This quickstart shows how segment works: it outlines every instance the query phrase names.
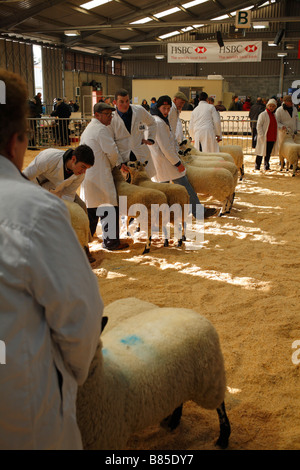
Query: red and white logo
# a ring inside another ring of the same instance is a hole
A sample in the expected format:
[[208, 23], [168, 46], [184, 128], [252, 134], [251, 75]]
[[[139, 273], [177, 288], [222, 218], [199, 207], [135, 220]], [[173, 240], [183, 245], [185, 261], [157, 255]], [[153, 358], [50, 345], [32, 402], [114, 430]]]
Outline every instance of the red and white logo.
[[245, 50], [248, 52], [255, 52], [257, 50], [257, 46], [255, 45], [249, 45], [245, 47]]
[[195, 53], [196, 52], [200, 54], [204, 53], [208, 50], [203, 46], [202, 47], [198, 47], [195, 49]]

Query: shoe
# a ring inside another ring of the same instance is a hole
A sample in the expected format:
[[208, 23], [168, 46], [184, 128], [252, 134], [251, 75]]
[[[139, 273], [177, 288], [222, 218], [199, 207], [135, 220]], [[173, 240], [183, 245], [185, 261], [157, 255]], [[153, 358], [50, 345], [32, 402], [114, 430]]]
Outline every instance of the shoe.
[[91, 264], [95, 262], [96, 260], [92, 255], [89, 250], [89, 247], [87, 246], [85, 246], [84, 249], [88, 259], [90, 263]]
[[129, 248], [129, 244], [125, 242], [120, 241], [118, 245], [110, 248], [104, 247], [109, 251], [115, 251], [122, 250], [128, 248]]
[[214, 208], [205, 208], [204, 213], [204, 219], [206, 219], [215, 215], [218, 213], [218, 210]]

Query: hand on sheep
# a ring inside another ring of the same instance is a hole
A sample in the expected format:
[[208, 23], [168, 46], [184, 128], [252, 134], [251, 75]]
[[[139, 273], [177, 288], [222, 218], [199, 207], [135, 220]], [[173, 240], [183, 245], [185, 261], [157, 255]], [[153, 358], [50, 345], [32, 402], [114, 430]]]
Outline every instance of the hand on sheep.
[[217, 135], [216, 138], [217, 142], [218, 142], [222, 141], [222, 137], [221, 137]]
[[179, 172], [183, 172], [185, 169], [184, 165], [181, 163], [180, 164], [177, 168], [178, 168]]
[[60, 198], [62, 197], [62, 191], [57, 190], [59, 191], [55, 190], [57, 189], [50, 189], [49, 191], [53, 194]]
[[149, 139], [145, 140], [147, 139], [142, 139], [142, 144], [151, 145], [155, 144], [153, 143], [155, 142], [151, 139]]
[[120, 170], [122, 175], [125, 180], [126, 182], [130, 173], [130, 171], [128, 167], [123, 163], [121, 166]]

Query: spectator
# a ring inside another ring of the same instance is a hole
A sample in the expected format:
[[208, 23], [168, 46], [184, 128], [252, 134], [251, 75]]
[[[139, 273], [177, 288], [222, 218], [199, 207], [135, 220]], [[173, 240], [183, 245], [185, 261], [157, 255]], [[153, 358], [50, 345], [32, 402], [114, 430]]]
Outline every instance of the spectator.
[[250, 98], [246, 98], [246, 99], [243, 105], [242, 110], [245, 111], [250, 111], [251, 105], [251, 100]]
[[218, 103], [215, 107], [217, 111], [222, 112], [222, 111], [226, 111], [226, 107], [222, 104], [222, 101], [218, 101]]
[[51, 116], [59, 117], [58, 128], [59, 131], [57, 136], [57, 141], [63, 146], [69, 146], [69, 118], [71, 114], [70, 108], [64, 100], [60, 98], [57, 98], [56, 106], [54, 111], [52, 111]]
[[255, 104], [251, 106], [249, 113], [251, 131], [252, 133], [252, 148], [256, 148], [257, 132], [257, 122], [259, 114], [265, 110], [265, 106], [263, 104], [262, 98], [258, 97]]
[[154, 97], [152, 97], [151, 100], [150, 108], [153, 108], [155, 106], [156, 102], [156, 98]]
[[150, 107], [149, 104], [148, 104], [146, 99], [143, 99], [142, 103], [141, 105], [148, 111], [150, 111]]
[[241, 109], [241, 104], [240, 104], [238, 96], [234, 95], [232, 99], [232, 103], [230, 105], [228, 110], [231, 111], [240, 111]]
[[87, 377], [91, 361], [94, 356], [99, 340], [103, 307], [97, 280], [89, 265], [69, 220], [68, 210], [60, 199], [30, 182], [21, 174], [27, 142], [26, 134], [27, 88], [23, 80], [16, 74], [1, 70], [0, 78], [6, 84], [6, 104], [0, 105], [0, 198], [1, 202], [0, 221], [1, 244], [3, 248], [0, 252], [0, 308], [1, 338], [6, 344], [6, 365], [1, 365], [0, 384], [0, 448], [4, 450], [73, 450], [82, 449], [81, 435], [76, 421], [76, 406], [77, 386], [83, 384]]

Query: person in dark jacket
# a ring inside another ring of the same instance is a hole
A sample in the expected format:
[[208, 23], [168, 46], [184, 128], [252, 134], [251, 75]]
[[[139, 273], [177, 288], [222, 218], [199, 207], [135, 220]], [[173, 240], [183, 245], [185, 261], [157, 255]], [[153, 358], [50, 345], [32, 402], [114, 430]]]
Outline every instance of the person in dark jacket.
[[249, 112], [250, 124], [252, 135], [252, 148], [256, 148], [257, 134], [257, 122], [259, 114], [265, 110], [265, 105], [264, 105], [261, 97], [258, 97], [256, 103], [252, 105]]
[[68, 105], [65, 101], [57, 97], [57, 101], [55, 109], [51, 114], [51, 116], [54, 116], [59, 118], [58, 126], [59, 134], [57, 140], [59, 141], [62, 146], [68, 146], [69, 144], [69, 140], [68, 129], [69, 123], [68, 118], [70, 117], [71, 113], [70, 107]]

